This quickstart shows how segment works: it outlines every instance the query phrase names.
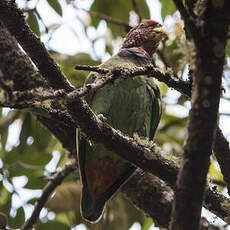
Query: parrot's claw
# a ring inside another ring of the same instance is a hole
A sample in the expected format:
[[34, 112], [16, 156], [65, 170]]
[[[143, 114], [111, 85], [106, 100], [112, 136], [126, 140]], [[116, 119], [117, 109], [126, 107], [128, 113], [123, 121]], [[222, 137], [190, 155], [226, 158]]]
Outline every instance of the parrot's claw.
[[103, 114], [99, 114], [98, 117], [101, 121], [106, 122], [107, 120], [107, 119]]

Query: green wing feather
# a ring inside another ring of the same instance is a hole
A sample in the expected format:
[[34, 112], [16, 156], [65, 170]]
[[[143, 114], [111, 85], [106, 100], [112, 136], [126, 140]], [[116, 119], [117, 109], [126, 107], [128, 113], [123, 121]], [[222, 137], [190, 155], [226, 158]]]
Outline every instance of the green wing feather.
[[[159, 89], [152, 79], [145, 76], [139, 76], [125, 80], [116, 80], [113, 85], [107, 85], [94, 93], [89, 94], [85, 99], [96, 114], [103, 114], [109, 124], [113, 127], [131, 136], [135, 133], [142, 137], [147, 137], [152, 141], [161, 115], [161, 106]], [[107, 150], [103, 145], [94, 143], [90, 144], [87, 140], [82, 139], [80, 143], [79, 158], [80, 168], [83, 187], [81, 205], [81, 212], [83, 217], [90, 222], [94, 222], [98, 221], [103, 211], [106, 202], [135, 171], [135, 167], [111, 151]], [[131, 59], [115, 55], [106, 62], [101, 65], [101, 67], [111, 69], [117, 66], [128, 68], [132, 68], [136, 66]], [[91, 73], [88, 78], [86, 83], [91, 83], [102, 76], [96, 73]]]

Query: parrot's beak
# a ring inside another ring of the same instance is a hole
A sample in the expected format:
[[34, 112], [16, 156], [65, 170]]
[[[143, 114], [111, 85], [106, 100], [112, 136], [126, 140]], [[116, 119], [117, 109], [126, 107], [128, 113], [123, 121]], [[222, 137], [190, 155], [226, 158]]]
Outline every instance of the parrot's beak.
[[153, 28], [153, 31], [156, 35], [157, 40], [163, 40], [168, 37], [167, 32], [164, 26], [161, 26]]

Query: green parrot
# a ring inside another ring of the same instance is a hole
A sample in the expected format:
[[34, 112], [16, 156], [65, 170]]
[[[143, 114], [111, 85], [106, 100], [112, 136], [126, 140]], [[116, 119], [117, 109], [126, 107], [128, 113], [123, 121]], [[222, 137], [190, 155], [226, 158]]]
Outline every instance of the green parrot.
[[[107, 85], [93, 93], [89, 94], [85, 98], [92, 110], [97, 114], [101, 114], [106, 120], [106, 122], [114, 128], [130, 136], [136, 133], [141, 137], [147, 138], [152, 141], [161, 116], [161, 98], [159, 89], [152, 78], [143, 75], [125, 80], [121, 80], [117, 79], [112, 85]], [[81, 198], [81, 213], [83, 218], [88, 221], [94, 223], [98, 221], [101, 217], [106, 203], [116, 192], [132, 175], [136, 169], [133, 165], [123, 159], [115, 153], [105, 148], [102, 144], [93, 143], [82, 138], [79, 142], [79, 151], [78, 156], [81, 181], [83, 186]], [[162, 25], [152, 20], [143, 20], [140, 24], [130, 30], [119, 52], [104, 63], [99, 66], [111, 70], [117, 67], [132, 68], [151, 64], [153, 54], [156, 50], [160, 41], [167, 35]], [[101, 77], [100, 74], [91, 72], [86, 80], [86, 84], [92, 83]]]

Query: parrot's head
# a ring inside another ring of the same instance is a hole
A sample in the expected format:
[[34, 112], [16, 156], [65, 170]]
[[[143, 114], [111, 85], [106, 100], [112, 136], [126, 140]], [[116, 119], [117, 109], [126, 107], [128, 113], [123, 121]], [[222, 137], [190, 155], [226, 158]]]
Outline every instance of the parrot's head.
[[167, 34], [165, 28], [159, 23], [153, 20], [143, 20], [142, 22], [133, 28], [129, 31], [124, 42], [122, 46], [122, 48], [134, 48], [132, 47], [140, 48], [144, 49], [151, 57], [154, 52], [155, 52], [161, 40], [162, 40], [167, 37]]

